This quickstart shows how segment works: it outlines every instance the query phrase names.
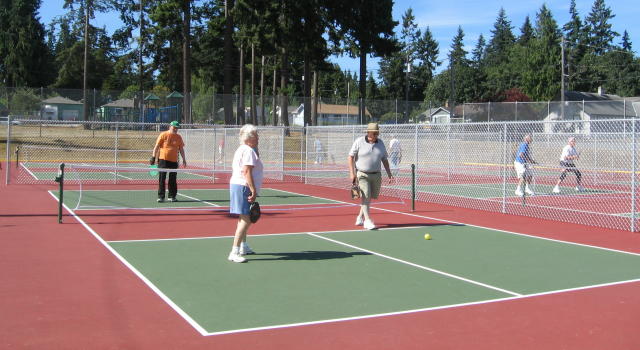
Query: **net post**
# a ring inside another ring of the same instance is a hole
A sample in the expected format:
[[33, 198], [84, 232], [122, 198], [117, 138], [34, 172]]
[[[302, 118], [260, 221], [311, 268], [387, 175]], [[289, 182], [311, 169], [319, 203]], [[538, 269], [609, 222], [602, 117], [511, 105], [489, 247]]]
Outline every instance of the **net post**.
[[58, 174], [55, 180], [59, 185], [59, 190], [58, 197], [59, 195], [58, 210], [58, 223], [62, 223], [63, 203], [63, 198], [64, 172], [65, 164], [61, 163], [59, 166]]
[[411, 164], [411, 212], [415, 211], [415, 207], [416, 189], [415, 164]]
[[17, 169], [19, 166], [20, 149], [20, 146], [17, 146], [15, 150], [16, 167]]

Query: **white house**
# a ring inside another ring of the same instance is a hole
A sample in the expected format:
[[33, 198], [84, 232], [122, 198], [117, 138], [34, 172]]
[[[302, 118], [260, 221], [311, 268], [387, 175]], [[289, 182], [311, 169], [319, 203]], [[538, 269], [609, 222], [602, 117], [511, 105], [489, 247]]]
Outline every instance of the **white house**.
[[[319, 103], [317, 107], [317, 125], [349, 125], [360, 124], [359, 109], [358, 105], [340, 105]], [[300, 126], [304, 126], [304, 104], [301, 104], [293, 113], [292, 125]], [[370, 120], [371, 115], [365, 106], [365, 115], [367, 116], [366, 120]]]

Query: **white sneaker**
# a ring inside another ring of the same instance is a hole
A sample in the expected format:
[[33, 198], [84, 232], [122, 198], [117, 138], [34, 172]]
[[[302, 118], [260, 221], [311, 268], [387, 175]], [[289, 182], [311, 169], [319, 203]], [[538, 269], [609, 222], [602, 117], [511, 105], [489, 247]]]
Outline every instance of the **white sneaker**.
[[164, 198], [159, 198], [158, 197], [157, 202], [160, 203], [164, 202]]
[[534, 192], [528, 188], [525, 188], [525, 191], [528, 195], [533, 196], [534, 194]]
[[559, 186], [555, 186], [552, 191], [554, 193], [559, 193], [561, 192]]
[[238, 263], [243, 263], [247, 261], [246, 259], [239, 254], [236, 254], [232, 252], [232, 253], [229, 254], [228, 259], [230, 261]]
[[365, 220], [363, 224], [363, 227], [368, 230], [372, 230], [376, 228], [375, 224], [370, 220]]
[[356, 226], [360, 226], [363, 225], [364, 221], [363, 217], [361, 216], [357, 216], [355, 224]]
[[515, 195], [520, 197], [524, 196], [524, 194], [521, 189], [520, 190], [519, 188], [515, 190]]
[[251, 255], [256, 253], [247, 245], [245, 246], [241, 246], [239, 250], [239, 255]]
[[584, 190], [584, 188], [582, 186], [578, 186], [574, 189], [578, 192], [583, 192]]

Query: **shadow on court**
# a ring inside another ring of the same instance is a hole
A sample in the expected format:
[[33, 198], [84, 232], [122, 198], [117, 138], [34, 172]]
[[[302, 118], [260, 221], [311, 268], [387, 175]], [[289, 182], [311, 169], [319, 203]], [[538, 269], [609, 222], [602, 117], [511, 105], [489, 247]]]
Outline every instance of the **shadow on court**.
[[[291, 252], [269, 253], [263, 253], [247, 256], [249, 261], [262, 261], [285, 260], [322, 260], [339, 259], [350, 258], [362, 255], [371, 255], [370, 253], [364, 252], [352, 252], [330, 251], [304, 251], [302, 252]], [[253, 258], [258, 256], [264, 256], [266, 257]]]

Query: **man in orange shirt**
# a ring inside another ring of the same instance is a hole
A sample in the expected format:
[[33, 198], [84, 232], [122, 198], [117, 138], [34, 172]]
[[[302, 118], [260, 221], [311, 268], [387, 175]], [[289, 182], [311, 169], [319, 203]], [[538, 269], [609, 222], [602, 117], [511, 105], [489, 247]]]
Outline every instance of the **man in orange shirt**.
[[[168, 131], [161, 133], [157, 139], [153, 152], [153, 157], [157, 162], [159, 168], [177, 169], [179, 167], [178, 158], [178, 152], [182, 159], [183, 167], [186, 167], [186, 160], [184, 150], [184, 143], [178, 132], [180, 125], [178, 121], [172, 121]], [[177, 172], [169, 172], [168, 193], [169, 201], [176, 202], [177, 188]], [[167, 172], [160, 171], [159, 175], [158, 202], [164, 202], [165, 194], [165, 184]]]

